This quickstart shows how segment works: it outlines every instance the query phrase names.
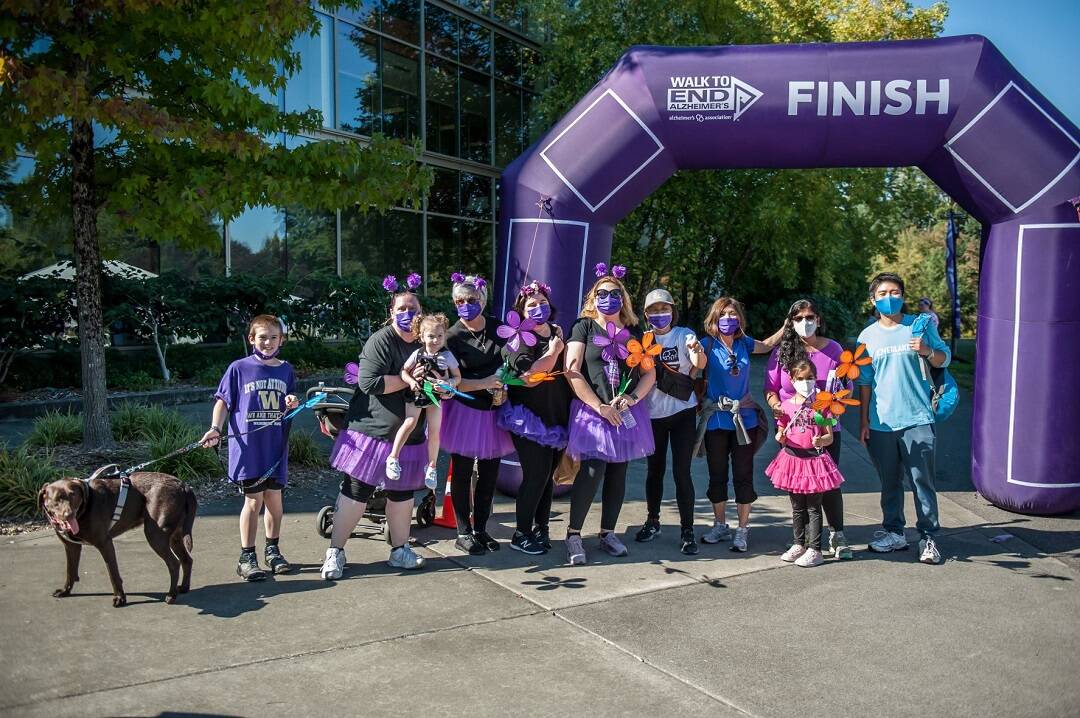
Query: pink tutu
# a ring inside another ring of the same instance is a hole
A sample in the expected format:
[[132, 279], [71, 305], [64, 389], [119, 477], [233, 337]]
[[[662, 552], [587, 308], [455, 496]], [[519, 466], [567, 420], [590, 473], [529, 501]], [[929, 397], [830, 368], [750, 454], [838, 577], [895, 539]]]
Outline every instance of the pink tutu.
[[514, 453], [513, 444], [508, 433], [496, 425], [497, 409], [485, 410], [473, 409], [461, 401], [448, 400], [441, 403], [441, 412], [440, 449], [446, 452], [467, 457], [483, 459], [499, 458]]
[[573, 459], [598, 459], [612, 463], [621, 463], [651, 455], [655, 450], [647, 402], [638, 402], [629, 411], [636, 421], [636, 427], [614, 426], [578, 399], [573, 399], [570, 410], [570, 424], [567, 451]]
[[400, 453], [401, 477], [393, 481], [387, 478], [385, 462], [392, 449], [392, 442], [381, 440], [347, 428], [339, 433], [330, 454], [330, 465], [359, 481], [379, 488], [406, 491], [424, 489], [424, 474], [427, 463], [427, 442], [405, 445]]
[[826, 451], [819, 454], [810, 450], [814, 455], [804, 458], [792, 454], [782, 448], [765, 471], [776, 488], [794, 493], [807, 494], [827, 492], [840, 486], [844, 479], [831, 456]]

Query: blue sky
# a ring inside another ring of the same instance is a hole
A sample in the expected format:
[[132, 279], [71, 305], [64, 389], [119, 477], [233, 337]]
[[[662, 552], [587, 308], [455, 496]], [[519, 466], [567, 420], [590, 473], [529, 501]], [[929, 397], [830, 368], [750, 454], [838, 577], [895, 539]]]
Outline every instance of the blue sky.
[[[943, 35], [981, 34], [991, 40], [1017, 70], [1022, 74], [1067, 116], [1075, 125], [1080, 126], [1080, 0], [948, 0], [949, 12]], [[912, 0], [913, 6], [924, 7], [932, 5], [934, 0]]]

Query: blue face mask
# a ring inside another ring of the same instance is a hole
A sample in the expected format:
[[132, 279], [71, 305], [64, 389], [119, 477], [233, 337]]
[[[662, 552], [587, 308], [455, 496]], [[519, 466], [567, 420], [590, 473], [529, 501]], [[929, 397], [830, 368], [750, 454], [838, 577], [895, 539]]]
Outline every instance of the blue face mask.
[[596, 306], [599, 312], [607, 316], [617, 315], [620, 311], [622, 306], [622, 301], [621, 296], [610, 294], [605, 297], [597, 297], [596, 302]]
[[396, 313], [394, 319], [395, 323], [400, 330], [404, 332], [411, 332], [412, 328], [413, 320], [417, 312], [413, 310], [408, 310], [402, 312]]
[[531, 319], [539, 325], [547, 322], [550, 316], [550, 304], [541, 304], [529, 309], [526, 312], [528, 318]]
[[903, 296], [889, 295], [883, 298], [877, 299], [874, 302], [875, 307], [881, 315], [892, 315], [901, 311], [903, 304]]
[[268, 360], [272, 359], [276, 357], [280, 351], [280, 344], [279, 347], [272, 352], [268, 354], [262, 352], [256, 348], [253, 347], [253, 354], [262, 360]]
[[471, 321], [481, 314], [481, 305], [477, 302], [468, 302], [466, 303], [457, 305], [456, 309], [458, 316], [466, 321]]

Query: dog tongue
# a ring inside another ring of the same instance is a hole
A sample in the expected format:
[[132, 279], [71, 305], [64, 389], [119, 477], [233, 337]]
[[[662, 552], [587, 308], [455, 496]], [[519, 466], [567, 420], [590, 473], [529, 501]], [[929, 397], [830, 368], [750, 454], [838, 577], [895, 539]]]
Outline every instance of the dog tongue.
[[76, 535], [79, 531], [79, 525], [77, 520], [73, 515], [67, 522], [67, 529], [72, 535]]

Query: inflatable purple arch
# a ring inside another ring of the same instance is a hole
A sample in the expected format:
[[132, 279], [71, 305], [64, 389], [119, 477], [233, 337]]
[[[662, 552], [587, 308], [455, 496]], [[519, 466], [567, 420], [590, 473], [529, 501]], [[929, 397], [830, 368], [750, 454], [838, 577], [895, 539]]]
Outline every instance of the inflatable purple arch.
[[992, 43], [978, 35], [931, 40], [863, 43], [679, 48], [643, 46], [631, 48], [568, 115], [504, 171], [502, 182], [494, 306], [503, 313], [526, 274], [551, 282], [559, 308], [578, 308], [595, 262], [609, 260], [614, 225], [678, 169], [801, 168], [848, 166], [917, 166], [985, 226], [981, 265], [977, 368], [972, 443], [972, 480], [981, 494], [1000, 507], [1027, 513], [1062, 513], [1080, 509], [1080, 443], [1072, 432], [1080, 405], [1080, 221], [1069, 199], [1080, 194], [1080, 132], [1006, 61]]

